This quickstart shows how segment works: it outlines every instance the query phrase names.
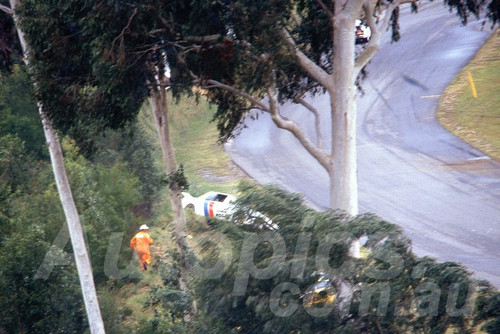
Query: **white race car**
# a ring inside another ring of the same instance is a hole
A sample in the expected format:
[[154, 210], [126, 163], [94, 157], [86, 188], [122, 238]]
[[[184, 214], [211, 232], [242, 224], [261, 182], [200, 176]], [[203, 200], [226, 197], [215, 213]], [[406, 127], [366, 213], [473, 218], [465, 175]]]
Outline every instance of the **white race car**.
[[187, 192], [183, 192], [182, 204], [183, 208], [192, 208], [196, 214], [209, 218], [224, 218], [233, 213], [235, 208], [234, 204], [236, 200], [234, 196], [225, 193], [210, 191], [198, 197], [194, 197]]
[[[204, 216], [209, 219], [216, 218], [223, 218], [233, 220], [233, 215], [237, 212], [236, 203], [237, 199], [235, 196], [225, 193], [210, 191], [198, 197], [194, 197], [186, 192], [182, 192], [182, 206], [184, 209], [189, 208], [193, 210], [196, 215]], [[254, 224], [256, 221], [262, 229], [264, 227], [268, 229], [275, 230], [278, 229], [277, 225], [273, 223], [271, 219], [259, 212], [249, 209], [246, 213], [243, 224]]]
[[355, 38], [356, 44], [363, 44], [368, 43], [371, 37], [371, 30], [362, 20], [358, 19], [356, 21]]

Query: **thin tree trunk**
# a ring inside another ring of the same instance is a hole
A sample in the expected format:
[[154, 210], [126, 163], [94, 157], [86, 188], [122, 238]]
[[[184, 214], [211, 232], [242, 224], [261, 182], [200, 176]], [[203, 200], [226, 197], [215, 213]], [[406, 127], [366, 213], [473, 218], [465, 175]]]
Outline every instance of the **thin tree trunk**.
[[104, 327], [94, 282], [91, 264], [87, 250], [82, 227], [74, 200], [72, 194], [65, 168], [62, 150], [56, 135], [45, 116], [41, 104], [39, 110], [42, 119], [47, 145], [49, 149], [52, 164], [60, 199], [65, 215], [67, 222], [78, 273], [91, 333], [96, 334], [105, 333]]
[[[177, 172], [177, 165], [174, 150], [171, 139], [169, 127], [169, 121], [168, 108], [166, 102], [166, 92], [162, 92], [154, 91], [149, 99], [150, 104], [154, 115], [156, 129], [160, 140], [162, 155], [164, 162], [166, 175]], [[181, 195], [181, 191], [172, 186], [170, 189], [170, 198], [175, 224], [175, 231], [177, 242], [183, 246], [187, 246], [186, 235], [186, 228], [184, 212], [182, 206]], [[182, 254], [184, 254], [184, 250], [182, 250]]]
[[[45, 115], [43, 110], [43, 106], [40, 101], [38, 105], [46, 140], [50, 155], [53, 170], [61, 203], [64, 211], [68, 226], [81, 287], [91, 333], [96, 334], [106, 333], [105, 332], [94, 283], [91, 265], [86, 246], [82, 227], [74, 200], [72, 194], [68, 178], [66, 173], [62, 151], [58, 138], [51, 126], [50, 122]], [[14, 15], [18, 34], [23, 50], [25, 62], [29, 69], [29, 49], [23, 33], [18, 24], [16, 17]], [[10, 0], [12, 10], [14, 10], [18, 0]]]
[[[154, 117], [155, 123], [161, 146], [162, 154], [164, 162], [166, 174], [169, 175], [177, 171], [177, 164], [173, 145], [170, 133], [169, 122], [169, 115], [167, 103], [167, 93], [164, 88], [160, 87], [157, 89], [153, 89], [149, 101]], [[186, 262], [186, 255], [189, 249], [186, 232], [186, 221], [184, 211], [182, 207], [182, 196], [181, 191], [175, 185], [171, 188], [169, 184], [169, 194], [174, 221], [175, 236], [177, 247], [180, 257], [180, 268], [179, 285], [182, 291], [188, 294], [187, 280], [188, 270]], [[193, 298], [193, 301], [191, 313], [196, 313], [196, 303]]]

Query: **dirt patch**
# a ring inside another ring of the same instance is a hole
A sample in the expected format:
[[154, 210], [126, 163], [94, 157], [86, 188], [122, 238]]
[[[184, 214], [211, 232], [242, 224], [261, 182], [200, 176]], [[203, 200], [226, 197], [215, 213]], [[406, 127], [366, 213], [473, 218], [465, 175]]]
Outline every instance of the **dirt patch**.
[[497, 172], [498, 168], [493, 162], [493, 160], [487, 157], [481, 157], [473, 159], [455, 163], [447, 163], [442, 166], [447, 167], [457, 171], [467, 172], [471, 172], [483, 174], [488, 174], [491, 172]]

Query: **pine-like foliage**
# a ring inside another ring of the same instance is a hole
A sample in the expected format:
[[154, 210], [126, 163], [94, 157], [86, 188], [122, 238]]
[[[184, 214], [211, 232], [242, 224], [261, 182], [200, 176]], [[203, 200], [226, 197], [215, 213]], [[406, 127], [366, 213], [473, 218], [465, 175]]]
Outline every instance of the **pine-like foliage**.
[[[485, 328], [497, 328], [499, 313], [493, 310], [499, 295], [487, 282], [474, 280], [468, 270], [456, 263], [440, 263], [431, 258], [416, 256], [411, 250], [411, 243], [403, 234], [400, 228], [371, 214], [362, 215], [353, 218], [336, 211], [318, 212], [305, 206], [302, 197], [270, 186], [259, 188], [243, 184], [239, 205], [244, 213], [259, 211], [280, 227], [276, 230], [269, 230], [258, 223], [250, 224], [240, 216], [243, 220], [213, 222], [216, 232], [205, 234], [203, 253], [204, 268], [214, 266], [228, 250], [226, 245], [215, 240], [230, 240], [232, 258], [219, 273], [210, 278], [198, 277], [196, 291], [202, 318], [204, 313], [237, 333], [380, 333], [425, 332], [431, 328], [440, 333], [452, 328], [462, 332], [469, 331], [480, 322], [489, 324]], [[307, 304], [307, 293], [318, 283], [318, 272], [322, 279], [328, 278], [335, 292], [335, 301], [331, 304], [320, 300], [312, 305]], [[362, 258], [352, 258], [349, 254], [350, 243], [358, 237], [362, 243]], [[241, 291], [239, 283], [245, 285]]]

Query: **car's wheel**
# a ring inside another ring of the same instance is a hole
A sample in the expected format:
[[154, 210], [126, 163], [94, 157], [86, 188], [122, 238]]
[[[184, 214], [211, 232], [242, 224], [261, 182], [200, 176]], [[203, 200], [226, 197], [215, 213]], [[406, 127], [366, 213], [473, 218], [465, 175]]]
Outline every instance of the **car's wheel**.
[[191, 204], [186, 205], [185, 208], [185, 212], [190, 214], [194, 214], [195, 212], [195, 208], [194, 204], [191, 203]]

